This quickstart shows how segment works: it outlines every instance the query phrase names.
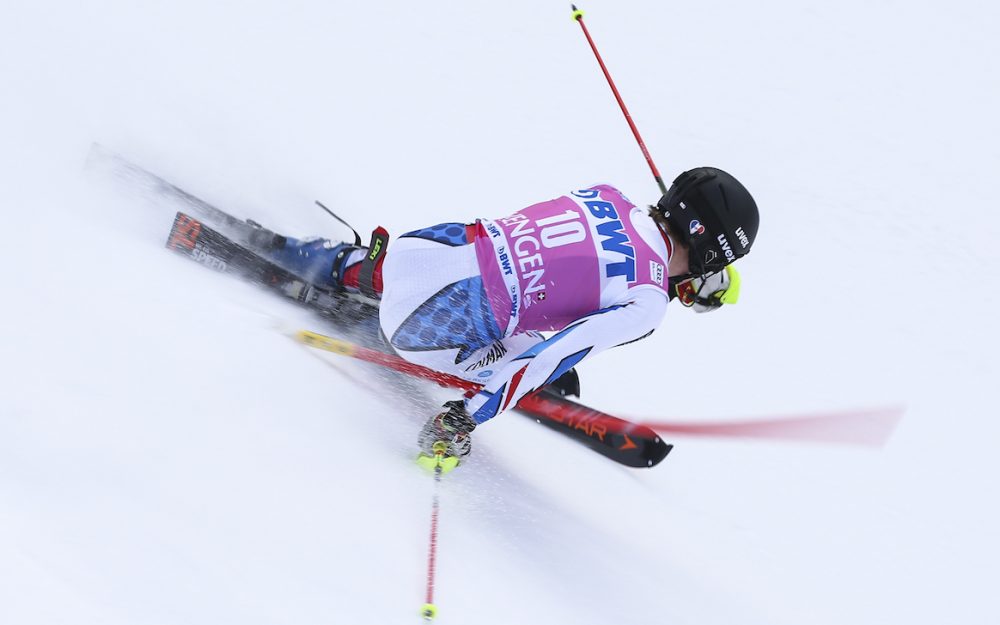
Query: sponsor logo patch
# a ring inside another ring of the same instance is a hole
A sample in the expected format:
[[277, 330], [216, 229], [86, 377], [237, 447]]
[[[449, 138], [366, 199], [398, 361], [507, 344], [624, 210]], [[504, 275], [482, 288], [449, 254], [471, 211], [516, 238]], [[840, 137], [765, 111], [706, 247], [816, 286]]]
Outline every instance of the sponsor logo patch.
[[652, 281], [661, 286], [663, 285], [664, 271], [664, 266], [656, 261], [650, 260], [650, 276]]
[[689, 230], [691, 235], [700, 235], [705, 233], [705, 227], [697, 220], [691, 220], [689, 226]]

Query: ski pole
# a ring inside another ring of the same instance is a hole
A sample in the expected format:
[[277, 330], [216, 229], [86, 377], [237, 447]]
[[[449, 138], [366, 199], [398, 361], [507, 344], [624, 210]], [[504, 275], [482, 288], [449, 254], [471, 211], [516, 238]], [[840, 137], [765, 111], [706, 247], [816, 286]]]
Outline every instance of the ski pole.
[[426, 622], [431, 622], [437, 616], [437, 607], [434, 601], [434, 596], [436, 569], [436, 560], [439, 512], [439, 486], [443, 472], [442, 465], [444, 453], [444, 443], [436, 443], [434, 447], [437, 463], [434, 469], [434, 489], [432, 501], [432, 508], [430, 534], [427, 565], [427, 572], [425, 602], [421, 609], [421, 614]]
[[625, 104], [622, 99], [610, 74], [583, 20], [584, 11], [578, 9], [575, 5], [571, 5], [573, 19], [579, 23], [588, 42], [620, 107], [649, 167], [660, 190], [663, 195], [667, 194], [667, 189], [657, 168], [646, 146], [639, 133]]
[[[595, 55], [608, 83], [647, 162], [662, 195], [667, 195], [667, 189], [657, 168], [629, 113], [593, 40], [583, 20], [584, 12], [571, 3], [573, 19], [579, 23], [588, 42]], [[731, 271], [738, 276], [736, 268], [732, 267]]]

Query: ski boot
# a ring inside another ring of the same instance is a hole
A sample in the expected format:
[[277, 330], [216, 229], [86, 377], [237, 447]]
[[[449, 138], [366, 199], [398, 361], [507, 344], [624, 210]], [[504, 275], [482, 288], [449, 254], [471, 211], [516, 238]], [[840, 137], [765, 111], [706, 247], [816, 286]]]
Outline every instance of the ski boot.
[[267, 254], [272, 261], [314, 285], [334, 291], [342, 290], [344, 270], [349, 266], [361, 261], [364, 255], [365, 248], [347, 243], [336, 244], [329, 240], [321, 238], [297, 239], [289, 237], [281, 237], [280, 246], [276, 246]]
[[575, 368], [572, 368], [555, 380], [548, 384], [545, 388], [554, 392], [563, 397], [580, 397], [580, 381], [579, 376]]

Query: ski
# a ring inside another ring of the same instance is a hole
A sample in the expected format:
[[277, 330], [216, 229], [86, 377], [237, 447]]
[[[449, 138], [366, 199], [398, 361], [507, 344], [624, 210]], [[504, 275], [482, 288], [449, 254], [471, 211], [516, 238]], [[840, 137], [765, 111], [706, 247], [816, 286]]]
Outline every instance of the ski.
[[202, 221], [207, 222], [217, 229], [227, 237], [241, 246], [257, 252], [264, 252], [284, 245], [285, 238], [249, 220], [242, 220], [188, 192], [172, 183], [95, 142], [91, 147], [87, 160], [87, 168], [104, 168], [129, 184], [155, 196], [165, 197], [186, 207], [188, 211]]
[[167, 248], [202, 265], [219, 272], [233, 275], [251, 283], [262, 286], [281, 295], [306, 305], [326, 315], [340, 318], [346, 321], [355, 322], [361, 317], [370, 316], [376, 313], [377, 308], [362, 298], [352, 298], [342, 293], [335, 293], [316, 286], [254, 252], [238, 244], [221, 233], [186, 213], [177, 212], [166, 243]]
[[[523, 397], [515, 407], [517, 411], [552, 429], [564, 434], [606, 457], [621, 464], [632, 467], [652, 467], [664, 459], [672, 449], [672, 445], [665, 443], [652, 428], [630, 422], [578, 403], [546, 388]], [[481, 385], [409, 362], [395, 355], [368, 348], [343, 340], [306, 330], [300, 330], [293, 335], [294, 339], [306, 346], [376, 364], [403, 373], [431, 381], [445, 387], [474, 392], [480, 389]]]

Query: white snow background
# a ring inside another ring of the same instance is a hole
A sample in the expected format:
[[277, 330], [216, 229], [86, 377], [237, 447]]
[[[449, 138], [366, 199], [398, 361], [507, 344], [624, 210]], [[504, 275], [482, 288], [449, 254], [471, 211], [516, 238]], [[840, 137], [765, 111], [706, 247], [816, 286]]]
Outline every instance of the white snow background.
[[[164, 251], [172, 210], [83, 175], [90, 142], [105, 144], [212, 202], [290, 234], [348, 235], [311, 203], [319, 197], [364, 231], [382, 223], [395, 234], [442, 221], [501, 215], [595, 182], [611, 182], [642, 204], [659, 194], [566, 2], [97, 1], [4, 3], [0, 16], [0, 204], [3, 219], [0, 396], [0, 624], [378, 624], [419, 622], [433, 480], [411, 464], [415, 434], [426, 415], [392, 392], [375, 393], [351, 380], [371, 375], [356, 363], [319, 360], [275, 330], [275, 323], [316, 324], [306, 312]], [[652, 471], [623, 469], [513, 413], [478, 429], [472, 459], [442, 482], [438, 594], [441, 623], [908, 624], [1000, 622], [1000, 535], [996, 338], [1000, 76], [995, 2], [587, 2], [586, 20], [664, 177], [708, 163], [730, 171], [750, 187], [763, 213], [759, 239], [741, 266], [745, 284], [740, 305], [699, 317], [677, 306], [652, 338], [600, 356], [581, 366], [584, 401], [625, 416], [704, 421], [906, 405], [906, 413], [885, 448], [676, 436], [674, 454]]]

